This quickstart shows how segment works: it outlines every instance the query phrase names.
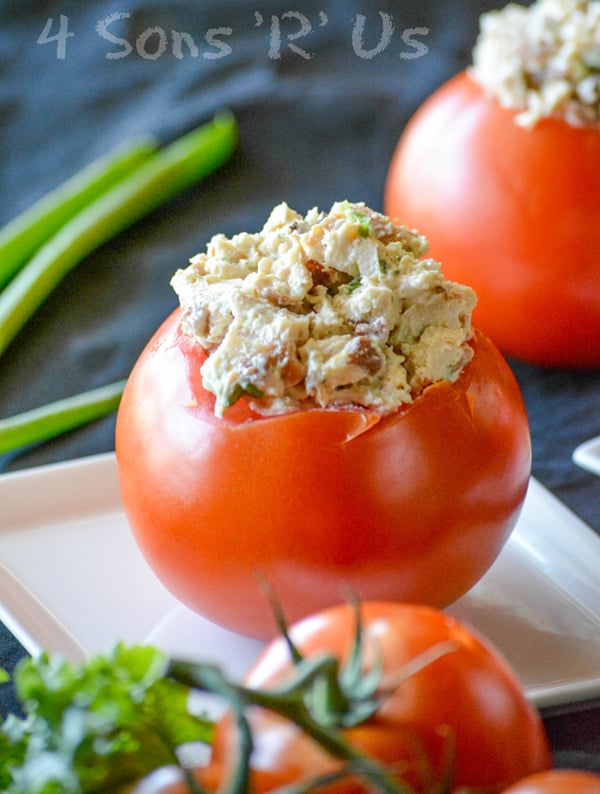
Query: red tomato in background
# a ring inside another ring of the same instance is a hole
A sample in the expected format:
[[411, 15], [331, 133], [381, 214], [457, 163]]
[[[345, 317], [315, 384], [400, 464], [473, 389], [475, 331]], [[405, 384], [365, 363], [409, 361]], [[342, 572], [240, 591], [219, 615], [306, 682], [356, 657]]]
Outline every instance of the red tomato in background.
[[430, 240], [430, 255], [439, 260], [447, 278], [471, 285], [479, 296], [474, 315], [474, 323], [483, 329], [505, 353], [543, 366], [600, 367], [600, 139], [597, 128], [575, 128], [560, 120], [544, 119], [532, 129], [522, 129], [514, 121], [515, 112], [503, 108], [464, 72], [435, 91], [415, 114], [401, 136], [388, 172], [384, 203], [385, 212], [418, 229]]
[[509, 788], [503, 794], [600, 794], [600, 775], [576, 770], [552, 770], [554, 771], [542, 772], [525, 778]]
[[[550, 768], [548, 742], [540, 717], [527, 700], [519, 682], [498, 652], [470, 628], [441, 612], [419, 605], [371, 602], [361, 605], [366, 669], [382, 662], [382, 686], [398, 680], [405, 668], [422, 653], [447, 646], [447, 651], [405, 679], [372, 717], [355, 727], [343, 730], [347, 742], [399, 772], [400, 779], [411, 785], [416, 794], [458, 790], [464, 786], [490, 794], [531, 773]], [[340, 763], [320, 749], [290, 721], [255, 706], [248, 711], [253, 739], [251, 790], [257, 794], [285, 784], [297, 783], [337, 769]], [[347, 660], [355, 634], [355, 612], [351, 605], [330, 608], [293, 626], [289, 634], [305, 659], [327, 654]], [[292, 664], [286, 642], [280, 637], [268, 646], [244, 681], [252, 689], [270, 690], [287, 679]], [[227, 716], [218, 729], [212, 767], [225, 768], [232, 752], [233, 727]], [[363, 784], [346, 780], [325, 790], [339, 793], [367, 791]], [[448, 774], [450, 784], [447, 789], [442, 784]]]
[[428, 388], [410, 407], [383, 418], [364, 409], [308, 410], [265, 418], [253, 413], [242, 399], [221, 418], [214, 417], [214, 396], [203, 388], [199, 370], [204, 354], [198, 345], [180, 333], [178, 310], [158, 330], [133, 369], [117, 415], [116, 452], [124, 509], [140, 548], [159, 578], [180, 600], [212, 621], [240, 633], [263, 638], [273, 636], [276, 626], [258, 579], [263, 576], [276, 591], [291, 621], [343, 600], [350, 585], [361, 599], [411, 600], [443, 607], [458, 598], [478, 580], [496, 558], [516, 522], [527, 489], [531, 454], [527, 420], [519, 388], [508, 366], [493, 344], [477, 331], [473, 343], [476, 355], [454, 384], [444, 383]]

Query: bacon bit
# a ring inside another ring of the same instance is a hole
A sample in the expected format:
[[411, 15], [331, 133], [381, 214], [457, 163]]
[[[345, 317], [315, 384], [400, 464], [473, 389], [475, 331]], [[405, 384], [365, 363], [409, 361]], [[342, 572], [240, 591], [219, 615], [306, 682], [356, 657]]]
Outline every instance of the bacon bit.
[[376, 375], [383, 368], [385, 361], [381, 352], [367, 336], [361, 336], [356, 338], [355, 348], [348, 360], [350, 364], [358, 366], [366, 370], [369, 375]]
[[308, 259], [305, 264], [311, 275], [313, 283], [313, 287], [321, 285], [329, 289], [338, 285], [348, 283], [351, 277], [344, 273], [334, 270], [325, 268], [321, 263], [314, 259]]
[[308, 259], [306, 262], [306, 267], [309, 271], [311, 275], [313, 283], [313, 286], [321, 285], [328, 286], [330, 285], [330, 273], [325, 269], [321, 263], [314, 259]]

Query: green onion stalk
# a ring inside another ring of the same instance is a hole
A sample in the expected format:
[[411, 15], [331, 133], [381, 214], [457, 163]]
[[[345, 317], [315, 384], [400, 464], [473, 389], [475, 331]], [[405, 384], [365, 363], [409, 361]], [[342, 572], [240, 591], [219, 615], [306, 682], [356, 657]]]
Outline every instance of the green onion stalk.
[[[95, 162], [47, 195], [0, 230], [0, 355], [5, 351], [26, 323], [68, 273], [90, 253], [130, 226], [221, 167], [231, 155], [237, 145], [237, 124], [232, 114], [223, 111], [206, 123], [161, 149], [151, 139], [135, 141], [120, 148]], [[54, 437], [81, 425], [105, 416], [117, 408], [125, 381], [118, 381], [0, 421], [0, 453]]]

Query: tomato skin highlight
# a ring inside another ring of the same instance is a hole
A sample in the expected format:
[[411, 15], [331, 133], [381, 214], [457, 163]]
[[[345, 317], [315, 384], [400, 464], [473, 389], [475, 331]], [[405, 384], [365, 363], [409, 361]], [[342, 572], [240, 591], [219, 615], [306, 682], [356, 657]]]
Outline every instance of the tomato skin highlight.
[[442, 383], [429, 388], [410, 406], [384, 418], [364, 410], [310, 410], [266, 418], [253, 414], [242, 399], [221, 420], [213, 415], [214, 396], [203, 389], [199, 369], [203, 355], [199, 347], [180, 333], [178, 309], [160, 327], [133, 369], [117, 415], [116, 449], [120, 484], [125, 513], [142, 552], [160, 579], [180, 600], [209, 619], [238, 633], [269, 639], [277, 630], [258, 578], [263, 576], [276, 591], [291, 622], [344, 599], [350, 585], [361, 599], [411, 600], [443, 607], [458, 598], [479, 579], [495, 559], [516, 523], [529, 481], [531, 453], [527, 419], [518, 385], [497, 348], [476, 330], [474, 342], [475, 356], [454, 384]]
[[578, 770], [553, 770], [544, 772], [529, 776], [505, 790], [504, 794], [600, 794], [600, 775]]
[[472, 320], [507, 354], [540, 365], [589, 368], [600, 367], [600, 225], [590, 221], [600, 212], [600, 129], [576, 128], [556, 119], [545, 119], [529, 130], [514, 124], [515, 112], [501, 107], [464, 71], [441, 86], [419, 108], [402, 133], [388, 170], [384, 200], [385, 212], [420, 230], [430, 241], [430, 255], [439, 260], [446, 278], [468, 284], [479, 294]]
[[[396, 679], [408, 663], [439, 644], [448, 643], [453, 648], [407, 678], [368, 721], [342, 732], [347, 740], [375, 759], [402, 771], [400, 778], [412, 786], [416, 794], [447, 790], [441, 787], [456, 748], [448, 790], [456, 791], [464, 786], [495, 793], [522, 777], [551, 767], [547, 737], [539, 715], [526, 699], [520, 684], [500, 654], [468, 626], [449, 616], [423, 605], [375, 602], [361, 604], [364, 640], [371, 666], [376, 659], [383, 662], [383, 682]], [[296, 783], [333, 770], [339, 765], [287, 720], [256, 707], [249, 714], [253, 738], [251, 789], [254, 794], [261, 794], [280, 785]], [[290, 637], [306, 659], [326, 653], [341, 659], [348, 658], [355, 631], [354, 607], [343, 604], [323, 611], [291, 627]], [[278, 638], [267, 647], [244, 680], [247, 687], [267, 690], [284, 681], [292, 663], [284, 639]], [[231, 753], [232, 725], [226, 716], [217, 733], [213, 765], [224, 770]], [[361, 781], [344, 779], [325, 790], [338, 794], [368, 790]]]

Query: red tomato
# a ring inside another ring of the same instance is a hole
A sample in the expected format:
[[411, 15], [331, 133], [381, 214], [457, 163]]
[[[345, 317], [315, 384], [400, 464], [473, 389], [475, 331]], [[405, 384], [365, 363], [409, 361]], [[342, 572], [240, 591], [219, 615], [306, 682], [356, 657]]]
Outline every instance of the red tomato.
[[532, 775], [518, 782], [505, 791], [505, 794], [600, 794], [600, 775], [582, 771], [572, 770], [553, 770]]
[[594, 221], [600, 212], [600, 131], [595, 128], [575, 128], [557, 119], [545, 119], [529, 130], [514, 124], [514, 112], [503, 108], [464, 72], [439, 88], [416, 113], [401, 136], [388, 173], [384, 202], [385, 212], [420, 230], [430, 240], [432, 256], [441, 261], [445, 277], [471, 285], [479, 295], [473, 320], [508, 354], [543, 365], [600, 367], [600, 224]]
[[[420, 655], [437, 648], [442, 654], [402, 681], [371, 719], [343, 731], [347, 742], [397, 771], [399, 779], [409, 783], [418, 794], [472, 787], [490, 794], [531, 773], [550, 768], [548, 741], [540, 717], [527, 700], [511, 669], [496, 651], [467, 626], [441, 612], [420, 605], [370, 602], [361, 605], [367, 670], [375, 663], [382, 662], [382, 686], [398, 680], [407, 666]], [[290, 721], [255, 706], [249, 712], [254, 747], [251, 759], [251, 791], [259, 793], [287, 783], [297, 783], [336, 769], [340, 764], [320, 749]], [[295, 625], [289, 634], [305, 659], [328, 653], [341, 660], [348, 658], [355, 631], [354, 607], [343, 605], [330, 608]], [[285, 641], [280, 637], [268, 646], [245, 680], [250, 689], [271, 689], [285, 681], [291, 668], [290, 655]], [[212, 767], [224, 769], [231, 754], [232, 726], [227, 716], [217, 734]], [[356, 780], [337, 784], [329, 791], [348, 793], [368, 790]], [[448, 790], [442, 784], [449, 774]]]
[[477, 331], [473, 343], [476, 355], [454, 384], [442, 383], [429, 388], [408, 407], [384, 418], [364, 409], [308, 410], [264, 418], [252, 413], [243, 399], [219, 419], [213, 415], [214, 397], [203, 388], [199, 369], [204, 356], [200, 348], [180, 331], [177, 310], [160, 328], [135, 365], [121, 402], [117, 423], [116, 451], [124, 509], [140, 547], [157, 576], [180, 600], [218, 624], [247, 635], [270, 637], [276, 628], [258, 577], [264, 577], [276, 591], [291, 621], [344, 599], [348, 585], [363, 599], [410, 600], [445, 606], [467, 591], [494, 561], [516, 522], [526, 490], [530, 468], [530, 437], [521, 395], [513, 375], [494, 345]]

